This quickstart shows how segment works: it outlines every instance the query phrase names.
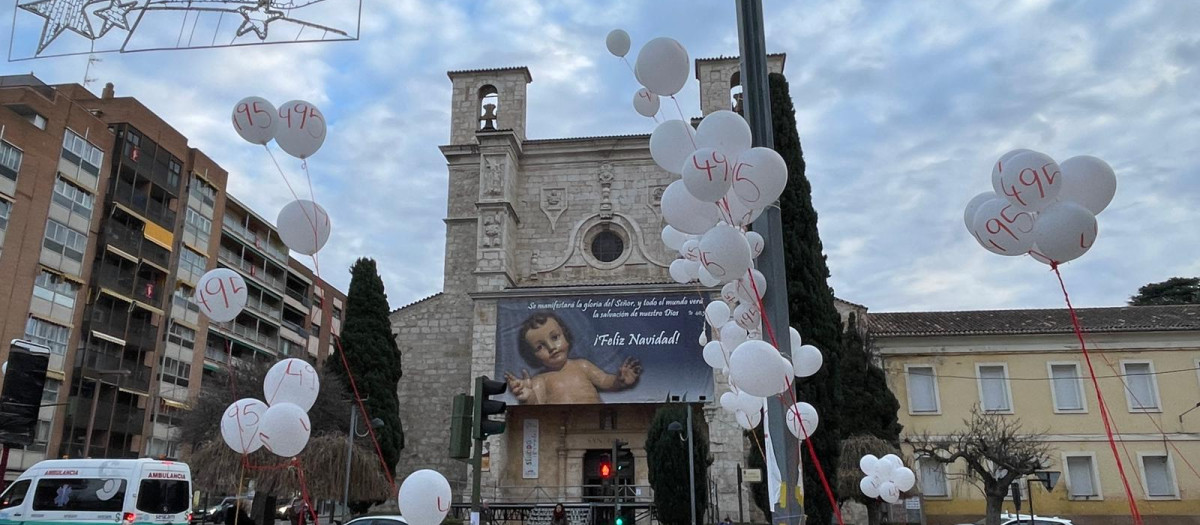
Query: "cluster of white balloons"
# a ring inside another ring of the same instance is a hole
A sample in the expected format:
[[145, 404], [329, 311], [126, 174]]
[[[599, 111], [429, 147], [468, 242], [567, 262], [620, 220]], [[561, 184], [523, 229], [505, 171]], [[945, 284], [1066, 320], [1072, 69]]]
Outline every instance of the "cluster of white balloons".
[[409, 525], [440, 525], [451, 507], [451, 488], [445, 477], [435, 470], [424, 469], [413, 472], [404, 480], [399, 489], [397, 502], [399, 510]]
[[[252, 96], [243, 99], [236, 104], [232, 113], [233, 126], [239, 135], [248, 142], [264, 146], [273, 140], [288, 154], [301, 159], [306, 159], [320, 149], [326, 137], [327, 129], [325, 117], [315, 105], [302, 100], [291, 100], [277, 109], [268, 101], [260, 97]], [[279, 213], [276, 223], [280, 237], [291, 250], [306, 255], [313, 255], [325, 245], [331, 230], [331, 222], [327, 213], [321, 206], [311, 200], [296, 200], [285, 206]]]
[[913, 471], [904, 465], [901, 459], [894, 454], [888, 454], [880, 458], [868, 453], [860, 459], [859, 466], [865, 476], [860, 482], [860, 491], [869, 498], [880, 498], [886, 502], [894, 504], [900, 501], [902, 492], [910, 490], [915, 484], [916, 479]]
[[310, 437], [311, 425], [307, 412], [316, 400], [320, 388], [316, 370], [307, 362], [301, 359], [289, 358], [276, 363], [267, 373], [264, 380], [264, 402], [253, 398], [240, 399], [231, 404], [223, 414], [220, 424], [222, 438], [229, 447], [241, 454], [249, 454], [263, 447], [280, 457], [294, 457], [304, 449]]
[[1026, 149], [1017, 149], [1004, 154], [992, 168], [992, 190], [977, 195], [968, 202], [964, 215], [965, 225], [982, 247], [996, 254], [1011, 256], [1028, 254], [1040, 262], [1047, 264], [1065, 263], [1081, 256], [1093, 245], [1098, 233], [1096, 217], [1113, 199], [1116, 189], [1116, 176], [1111, 167], [1101, 159], [1090, 156], [1077, 156], [1058, 163], [1046, 154]]

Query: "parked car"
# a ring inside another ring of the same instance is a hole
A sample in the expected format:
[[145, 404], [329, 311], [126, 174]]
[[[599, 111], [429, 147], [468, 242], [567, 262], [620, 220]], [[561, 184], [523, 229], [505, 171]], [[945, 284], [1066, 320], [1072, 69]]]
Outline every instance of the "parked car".
[[[1005, 512], [1000, 515], [1000, 525], [1074, 525], [1070, 519], [1034, 515], [1032, 516], [1025, 514], [1013, 514]], [[986, 518], [977, 521], [972, 525], [984, 525], [986, 522]]]
[[407, 525], [407, 521], [400, 515], [379, 515], [375, 516], [365, 516], [353, 519], [345, 523], [345, 525]]

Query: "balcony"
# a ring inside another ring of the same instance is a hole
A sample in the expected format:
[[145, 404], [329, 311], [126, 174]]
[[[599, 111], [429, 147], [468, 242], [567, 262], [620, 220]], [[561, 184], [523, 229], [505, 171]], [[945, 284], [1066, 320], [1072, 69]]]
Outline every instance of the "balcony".
[[227, 324], [211, 325], [219, 331], [232, 334], [243, 341], [256, 345], [260, 348], [272, 353], [278, 352], [278, 336], [272, 337], [258, 332], [254, 329], [234, 322], [231, 329]]
[[105, 238], [106, 244], [132, 256], [137, 256], [141, 250], [143, 239], [143, 234], [114, 220], [110, 220], [105, 223]]
[[261, 235], [255, 233], [232, 217], [227, 213], [222, 219], [222, 230], [230, 232], [242, 242], [259, 250], [273, 257], [280, 262], [286, 263], [288, 259], [288, 254], [286, 249], [282, 249], [274, 245], [266, 238]]
[[127, 296], [132, 295], [134, 288], [135, 278], [131, 267], [124, 272], [119, 267], [115, 267], [108, 264], [102, 264], [97, 269], [94, 275], [96, 283], [100, 286], [111, 290], [122, 295]]
[[264, 317], [265, 319], [274, 323], [278, 323], [282, 315], [281, 307], [269, 305], [257, 297], [249, 296], [247, 299], [247, 307]]
[[125, 336], [126, 346], [139, 348], [152, 353], [156, 348], [157, 336], [157, 326], [135, 320], [131, 324]]
[[147, 261], [163, 269], [169, 268], [171, 252], [152, 242], [146, 241], [142, 246], [140, 254], [143, 260]]
[[309, 336], [308, 331], [299, 324], [284, 319], [282, 323], [284, 327], [296, 333], [302, 337], [300, 338], [307, 339]]
[[125, 406], [106, 406], [101, 402], [96, 409], [94, 425], [94, 431], [108, 431], [125, 434], [141, 434], [146, 412], [142, 409], [138, 409]]
[[166, 294], [163, 288], [161, 279], [140, 275], [134, 279], [132, 294], [134, 299], [150, 305], [158, 309], [163, 309], [163, 298]]
[[303, 306], [308, 307], [311, 305], [311, 300], [306, 290], [302, 291], [289, 287], [286, 290], [286, 294], [293, 299], [300, 302]]
[[117, 202], [153, 221], [168, 230], [174, 230], [176, 213], [169, 208], [167, 203], [151, 199], [147, 193], [137, 190], [133, 185], [117, 176], [112, 189], [113, 198]]
[[[85, 351], [82, 360], [82, 369], [84, 377], [94, 380], [117, 385], [121, 387], [147, 392], [150, 383], [151, 371], [149, 367], [122, 357], [124, 356], [89, 349]], [[118, 370], [127, 371], [131, 374], [125, 376], [106, 372]]]
[[266, 271], [264, 267], [253, 264], [241, 257], [241, 256], [222, 246], [219, 251], [218, 257], [220, 261], [224, 262], [232, 268], [241, 270], [245, 274], [249, 274], [251, 278], [270, 286], [272, 290], [282, 291], [284, 288], [284, 281], [280, 278], [272, 275]]

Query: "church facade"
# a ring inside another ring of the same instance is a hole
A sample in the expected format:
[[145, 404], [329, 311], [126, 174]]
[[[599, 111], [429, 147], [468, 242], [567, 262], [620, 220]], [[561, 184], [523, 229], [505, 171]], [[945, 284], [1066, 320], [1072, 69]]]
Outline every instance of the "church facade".
[[[473, 378], [482, 374], [503, 381], [508, 370], [519, 382], [521, 367], [539, 365], [527, 354], [525, 363], [510, 355], [544, 325], [512, 322], [505, 312], [527, 308], [540, 311], [564, 305], [652, 305], [660, 315], [679, 315], [676, 321], [648, 319], [635, 321], [653, 334], [621, 337], [602, 335], [600, 325], [573, 326], [572, 358], [590, 354], [598, 375], [612, 380], [594, 382], [601, 402], [555, 401], [552, 382], [531, 378], [529, 385], [550, 385], [520, 400], [509, 394], [506, 432], [490, 438], [485, 447], [482, 498], [497, 503], [581, 503], [589, 500], [589, 486], [599, 482], [594, 465], [616, 439], [627, 441], [633, 454], [632, 472], [621, 471], [621, 483], [640, 499], [650, 501], [644, 438], [656, 409], [664, 402], [685, 401], [702, 405], [711, 445], [710, 494], [721, 515], [737, 517], [738, 497], [749, 512], [749, 491], [738, 491], [737, 468], [745, 465], [748, 445], [735, 421], [714, 402], [728, 388], [725, 378], [706, 367], [665, 370], [652, 354], [626, 358], [638, 343], [680, 356], [678, 362], [700, 359], [703, 319], [688, 309], [705, 290], [672, 282], [667, 267], [678, 256], [659, 240], [664, 223], [659, 206], [663, 190], [676, 176], [658, 168], [650, 156], [647, 135], [531, 139], [526, 136], [527, 87], [533, 79], [527, 67], [451, 71], [452, 99], [450, 144], [440, 147], [449, 169], [443, 292], [393, 311], [390, 321], [403, 355], [404, 375], [398, 389], [407, 442], [397, 470], [398, 478], [420, 468], [434, 468], [447, 476], [460, 501], [469, 501], [468, 464], [448, 457], [453, 395], [471, 391]], [[703, 114], [731, 107], [738, 67], [736, 57], [696, 60]], [[591, 315], [638, 316], [637, 306]], [[782, 72], [784, 56], [771, 56], [771, 71]], [[622, 357], [604, 360], [599, 348], [606, 345]], [[552, 316], [564, 325], [575, 322]]]

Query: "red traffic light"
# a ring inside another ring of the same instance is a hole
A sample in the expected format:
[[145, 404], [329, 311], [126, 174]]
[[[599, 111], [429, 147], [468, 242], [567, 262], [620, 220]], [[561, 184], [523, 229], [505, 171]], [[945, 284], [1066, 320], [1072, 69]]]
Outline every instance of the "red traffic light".
[[612, 468], [610, 463], [606, 462], [602, 462], [600, 465], [600, 474], [603, 479], [607, 479], [611, 477], [612, 473]]

